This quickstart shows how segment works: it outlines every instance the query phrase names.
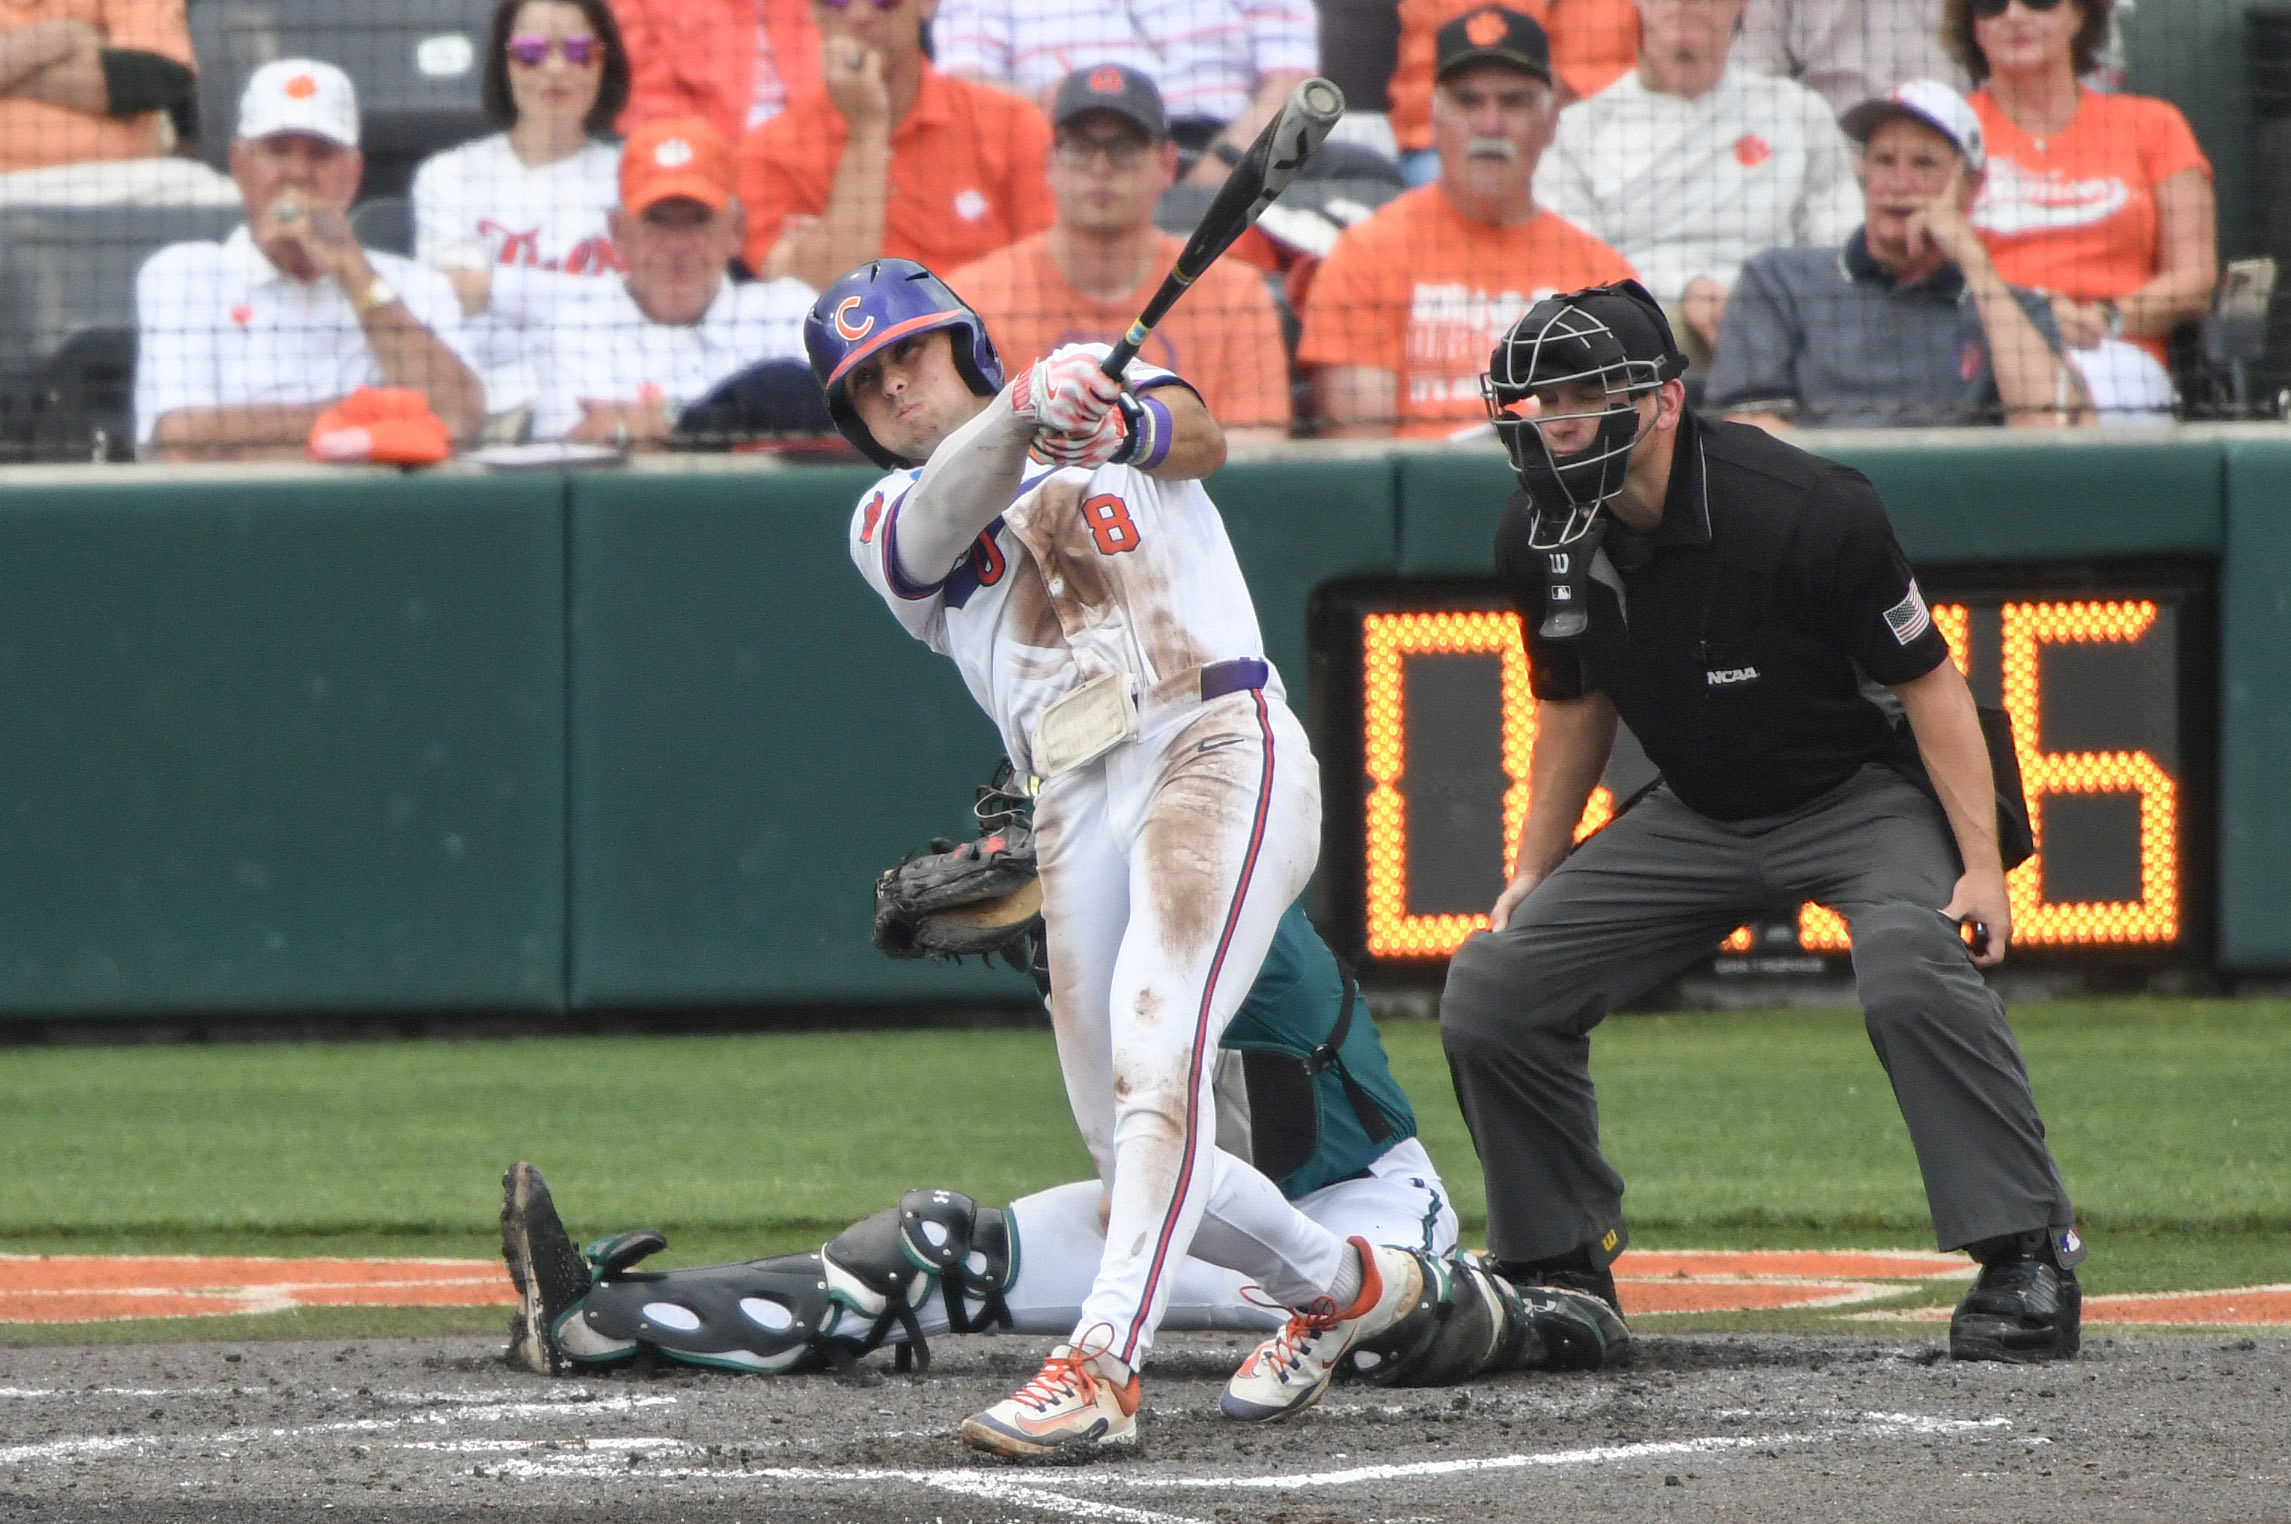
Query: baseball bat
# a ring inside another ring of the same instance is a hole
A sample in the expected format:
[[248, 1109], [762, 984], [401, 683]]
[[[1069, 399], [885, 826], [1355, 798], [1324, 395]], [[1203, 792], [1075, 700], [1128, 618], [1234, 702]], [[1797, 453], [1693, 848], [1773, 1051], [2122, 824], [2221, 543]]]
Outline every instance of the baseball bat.
[[1261, 216], [1326, 139], [1344, 110], [1344, 97], [1338, 86], [1326, 78], [1314, 77], [1301, 82], [1276, 117], [1266, 125], [1225, 180], [1155, 294], [1102, 363], [1104, 374], [1117, 379], [1166, 313], [1210, 264]]

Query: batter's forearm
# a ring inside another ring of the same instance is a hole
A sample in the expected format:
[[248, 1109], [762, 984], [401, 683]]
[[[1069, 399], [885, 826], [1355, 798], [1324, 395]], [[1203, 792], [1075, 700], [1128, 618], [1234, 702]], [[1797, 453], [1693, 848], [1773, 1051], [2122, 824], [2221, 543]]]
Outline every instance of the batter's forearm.
[[1200, 397], [1185, 386], [1172, 384], [1154, 388], [1149, 395], [1167, 408], [1173, 433], [1169, 448], [1161, 462], [1144, 473], [1161, 480], [1197, 480], [1208, 476], [1224, 464], [1227, 454], [1225, 433]]
[[1018, 496], [1036, 421], [1015, 411], [1007, 386], [977, 415], [950, 436], [932, 453], [918, 480], [897, 508], [896, 555], [900, 572], [917, 584], [934, 584], [944, 578], [964, 550]]

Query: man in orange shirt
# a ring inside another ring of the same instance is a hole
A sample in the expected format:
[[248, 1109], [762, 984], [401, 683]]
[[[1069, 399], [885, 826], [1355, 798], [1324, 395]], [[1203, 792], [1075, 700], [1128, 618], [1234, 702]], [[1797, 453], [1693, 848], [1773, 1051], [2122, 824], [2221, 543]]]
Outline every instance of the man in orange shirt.
[[631, 69], [630, 94], [617, 126], [624, 136], [650, 122], [693, 115], [706, 117], [729, 142], [782, 112], [790, 100], [819, 86], [820, 37], [806, 0], [610, 0]]
[[[1542, 24], [1549, 36], [1555, 88], [1562, 104], [1592, 96], [1636, 65], [1641, 23], [1634, 0], [1514, 0], [1513, 7]], [[1485, 0], [1398, 0], [1400, 31], [1395, 65], [1389, 86], [1389, 121], [1400, 149], [1412, 154], [1432, 147], [1430, 113], [1435, 71], [1436, 34], [1444, 24], [1481, 5]]]
[[1552, 133], [1551, 67], [1546, 36], [1533, 18], [1501, 6], [1485, 4], [1440, 28], [1432, 119], [1441, 172], [1437, 183], [1405, 193], [1341, 234], [1312, 283], [1297, 360], [1312, 371], [1315, 410], [1325, 434], [1442, 437], [1485, 422], [1478, 377], [1499, 334], [1528, 307], [1546, 295], [1633, 277], [1632, 267], [1617, 251], [1534, 204], [1533, 171]]
[[[1160, 93], [1149, 77], [1126, 66], [1107, 64], [1069, 74], [1053, 98], [1054, 145], [1048, 174], [1057, 216], [1050, 228], [955, 272], [948, 281], [982, 317], [1007, 363], [1022, 365], [1065, 344], [1117, 341], [1172, 265], [1183, 243], [1155, 227], [1154, 206], [1175, 177], [1177, 158]], [[1231, 260], [1214, 263], [1156, 330], [1140, 353], [1142, 360], [1184, 375], [1224, 426], [1228, 440], [1284, 439], [1291, 414], [1285, 345], [1269, 292], [1256, 270]]]
[[740, 194], [749, 216], [745, 258], [751, 269], [767, 278], [791, 275], [819, 289], [858, 264], [882, 256], [912, 258], [934, 269], [953, 269], [1050, 225], [1053, 209], [1045, 175], [1050, 139], [1048, 123], [1034, 104], [1001, 90], [940, 74], [923, 55], [922, 35], [938, 0], [814, 0], [812, 15], [823, 36], [820, 88], [791, 101], [785, 111], [749, 134], [739, 149]]
[[192, 99], [195, 82], [183, 0], [0, 0], [0, 172], [94, 161], [150, 157], [164, 153], [172, 140], [163, 135], [163, 116]]

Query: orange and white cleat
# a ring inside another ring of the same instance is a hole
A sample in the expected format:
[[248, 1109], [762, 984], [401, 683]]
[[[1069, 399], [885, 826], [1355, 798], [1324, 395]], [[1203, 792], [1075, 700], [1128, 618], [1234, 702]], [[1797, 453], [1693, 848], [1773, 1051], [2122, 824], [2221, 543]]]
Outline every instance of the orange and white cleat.
[[1295, 1311], [1282, 1329], [1260, 1345], [1233, 1375], [1219, 1403], [1228, 1418], [1255, 1423], [1282, 1418], [1311, 1406], [1322, 1397], [1342, 1357], [1360, 1340], [1375, 1336], [1416, 1305], [1423, 1288], [1423, 1266], [1415, 1255], [1404, 1249], [1371, 1245], [1357, 1236], [1349, 1241], [1361, 1256], [1363, 1288], [1350, 1306], [1339, 1310], [1326, 1297], [1314, 1306]]
[[1136, 1418], [1141, 1398], [1140, 1382], [1134, 1374], [1119, 1387], [1095, 1368], [1092, 1356], [1061, 1345], [1052, 1352], [1039, 1373], [1012, 1396], [963, 1421], [961, 1440], [973, 1448], [1016, 1460], [1080, 1459], [1101, 1452], [1134, 1450], [1139, 1440]]

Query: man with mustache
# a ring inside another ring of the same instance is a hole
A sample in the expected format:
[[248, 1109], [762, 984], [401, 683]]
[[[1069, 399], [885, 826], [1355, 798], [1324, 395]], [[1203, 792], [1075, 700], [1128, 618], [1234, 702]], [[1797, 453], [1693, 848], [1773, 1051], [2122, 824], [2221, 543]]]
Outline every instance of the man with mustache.
[[1298, 361], [1312, 373], [1314, 408], [1325, 434], [1439, 437], [1486, 426], [1477, 378], [1487, 352], [1504, 329], [1538, 300], [1559, 291], [1632, 277], [1632, 267], [1618, 252], [1535, 203], [1531, 187], [1537, 163], [1551, 137], [1554, 111], [1549, 43], [1537, 21], [1505, 6], [1487, 3], [1439, 29], [1432, 120], [1441, 173], [1435, 183], [1400, 196], [1342, 234], [1315, 277], [1306, 308]]

